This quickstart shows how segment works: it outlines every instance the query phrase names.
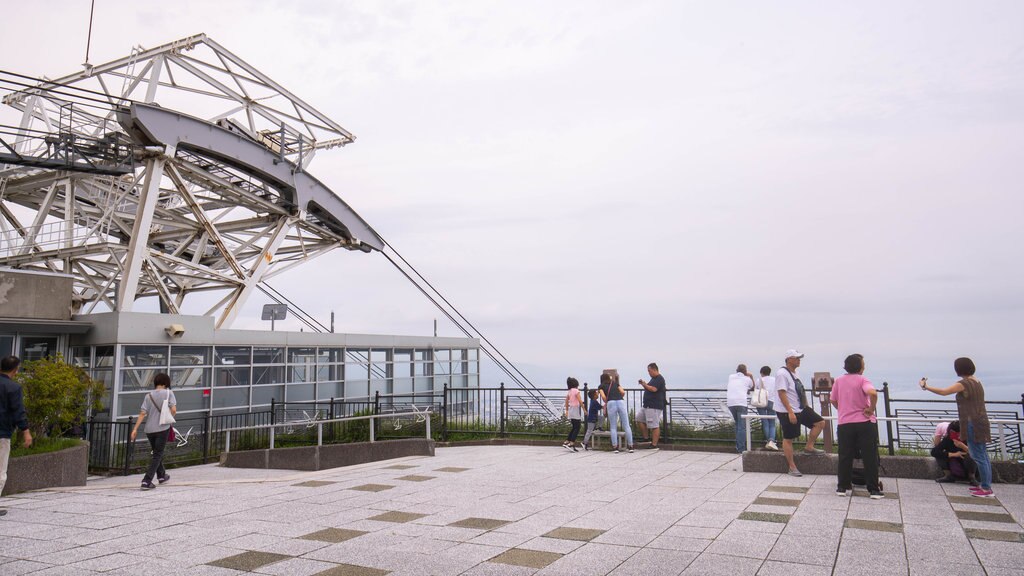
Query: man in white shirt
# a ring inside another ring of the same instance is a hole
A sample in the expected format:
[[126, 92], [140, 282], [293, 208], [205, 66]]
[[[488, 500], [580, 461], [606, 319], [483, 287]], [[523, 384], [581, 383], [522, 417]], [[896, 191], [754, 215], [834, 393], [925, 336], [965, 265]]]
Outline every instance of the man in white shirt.
[[753, 379], [744, 364], [739, 364], [735, 372], [729, 376], [727, 386], [727, 405], [734, 419], [735, 427], [736, 447], [737, 453], [743, 453], [746, 449], [746, 423], [742, 416], [748, 413], [748, 394], [754, 387]]
[[812, 409], [805, 397], [805, 389], [796, 373], [804, 354], [794, 349], [786, 351], [785, 360], [786, 365], [776, 372], [776, 394], [774, 402], [783, 435], [783, 449], [789, 468], [789, 474], [798, 477], [803, 475], [796, 467], [793, 454], [793, 441], [800, 436], [801, 425], [808, 428], [807, 441], [804, 452], [810, 454], [818, 454], [824, 451], [814, 447], [814, 443], [826, 424], [821, 416]]

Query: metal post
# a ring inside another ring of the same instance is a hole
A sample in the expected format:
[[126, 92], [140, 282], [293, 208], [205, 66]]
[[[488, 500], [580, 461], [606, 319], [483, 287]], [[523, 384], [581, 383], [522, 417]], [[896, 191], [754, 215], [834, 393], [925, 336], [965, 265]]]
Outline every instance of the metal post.
[[323, 442], [323, 434], [322, 423], [317, 423], [317, 446], [322, 446]]
[[211, 437], [211, 418], [210, 414], [206, 414], [203, 421], [203, 451], [202, 462], [206, 464], [209, 456]]
[[275, 427], [272, 425], [269, 429], [270, 434], [269, 443], [269, 448], [274, 450], [275, 446]]
[[751, 450], [750, 449], [751, 443], [751, 418], [749, 413], [744, 415], [745, 427], [746, 443], [747, 451]]
[[271, 401], [271, 405], [270, 424], [272, 425], [276, 423], [276, 399], [272, 397]]
[[442, 426], [441, 437], [442, 441], [447, 441], [448, 437], [448, 427], [447, 423], [448, 417], [448, 384], [446, 381], [443, 386], [442, 416]]
[[129, 466], [135, 442], [132, 441], [130, 437], [130, 432], [133, 428], [134, 417], [128, 417], [128, 424], [125, 429], [128, 436], [126, 439], [126, 446], [123, 469], [123, 475], [127, 476], [129, 473]]
[[432, 440], [431, 427], [431, 419], [432, 415], [428, 411], [425, 422], [426, 426], [426, 440]]
[[[335, 441], [336, 437], [335, 432], [337, 428], [338, 423], [332, 422], [329, 432], [329, 436], [332, 443]], [[335, 420], [335, 401], [334, 397], [331, 397], [330, 402], [330, 420]]]
[[883, 382], [883, 396], [886, 421], [887, 439], [887, 443], [889, 455], [893, 455], [895, 454], [892, 424], [890, 419], [891, 417], [891, 411], [889, 390], [889, 386], [887, 382]]
[[[380, 414], [380, 394], [378, 389], [374, 394], [374, 409], [373, 413], [376, 417], [376, 415]], [[377, 423], [378, 418], [371, 418], [370, 422], [371, 428], [371, 441], [375, 437], [377, 430], [376, 431]]]
[[374, 417], [370, 417], [369, 438], [370, 443], [375, 442], [375, 426], [374, 426], [376, 418]]
[[500, 391], [499, 416], [500, 422], [499, 427], [500, 433], [500, 437], [505, 438], [506, 434], [505, 403], [505, 386], [504, 382], [500, 382]]
[[230, 452], [231, 434], [231, 433], [230, 429], [225, 431], [226, 436], [225, 439], [225, 448], [224, 452], [226, 453]]

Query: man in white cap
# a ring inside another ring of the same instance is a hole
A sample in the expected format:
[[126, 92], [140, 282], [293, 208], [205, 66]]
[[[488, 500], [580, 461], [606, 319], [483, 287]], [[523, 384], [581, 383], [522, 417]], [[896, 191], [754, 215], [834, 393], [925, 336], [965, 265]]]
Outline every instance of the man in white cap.
[[794, 349], [789, 349], [785, 356], [785, 365], [776, 372], [776, 392], [774, 401], [783, 437], [783, 449], [789, 468], [789, 474], [796, 477], [803, 476], [794, 463], [793, 440], [799, 437], [801, 425], [809, 429], [804, 453], [813, 454], [824, 452], [814, 447], [814, 443], [826, 424], [822, 417], [814, 411], [807, 401], [804, 387], [796, 373], [804, 354]]

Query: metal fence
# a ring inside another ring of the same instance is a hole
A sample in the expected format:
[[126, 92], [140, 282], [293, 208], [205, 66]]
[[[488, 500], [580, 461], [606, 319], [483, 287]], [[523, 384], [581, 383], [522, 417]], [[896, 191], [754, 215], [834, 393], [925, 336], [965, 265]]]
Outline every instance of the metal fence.
[[[320, 440], [331, 443], [369, 440], [371, 434], [378, 439], [422, 437], [429, 425], [435, 440], [452, 441], [492, 438], [563, 439], [570, 427], [562, 412], [567, 389], [555, 388], [532, 390], [502, 386], [489, 388], [452, 388], [446, 385], [442, 391], [395, 394], [338, 400], [284, 403], [273, 401], [269, 409], [259, 412], [181, 417], [175, 425], [177, 439], [166, 448], [164, 463], [170, 467], [215, 461], [225, 449], [225, 430], [233, 429], [232, 450], [270, 447], [269, 426], [275, 426], [277, 446], [308, 445]], [[735, 442], [734, 423], [726, 405], [725, 391], [709, 389], [669, 389], [661, 426], [663, 444], [730, 446]], [[955, 400], [918, 400], [891, 398], [887, 382], [880, 392], [887, 440], [879, 445], [893, 454], [900, 448], [930, 448], [935, 423], [956, 419]], [[143, 470], [151, 458], [147, 439], [143, 433], [132, 443], [129, 438], [136, 419], [116, 422], [90, 420], [85, 434], [90, 443], [89, 467], [95, 472], [126, 474]], [[1024, 395], [1021, 402], [988, 401], [990, 418], [1003, 423], [993, 425], [992, 453], [1021, 453], [1024, 424]], [[626, 390], [625, 398], [632, 423], [634, 414], [642, 405], [642, 390]], [[353, 421], [337, 421], [342, 418], [373, 415], [378, 417]], [[760, 418], [751, 419], [752, 433], [760, 430]], [[580, 389], [589, 403], [587, 385]]]

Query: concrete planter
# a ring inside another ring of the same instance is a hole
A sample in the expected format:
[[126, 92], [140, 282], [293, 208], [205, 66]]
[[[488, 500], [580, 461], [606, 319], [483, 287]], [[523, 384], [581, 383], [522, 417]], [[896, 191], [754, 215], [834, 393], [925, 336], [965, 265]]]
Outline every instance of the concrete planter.
[[88, 462], [89, 444], [83, 441], [80, 445], [54, 452], [30, 455], [10, 459], [8, 467], [8, 478], [3, 490], [3, 496], [33, 490], [57, 487], [85, 486], [88, 472]]
[[435, 441], [425, 439], [404, 439], [373, 442], [362, 442], [317, 446], [265, 449], [223, 453], [220, 457], [220, 466], [238, 468], [263, 468], [314, 471], [403, 457], [410, 456], [434, 456]]

